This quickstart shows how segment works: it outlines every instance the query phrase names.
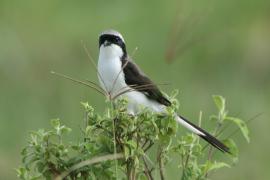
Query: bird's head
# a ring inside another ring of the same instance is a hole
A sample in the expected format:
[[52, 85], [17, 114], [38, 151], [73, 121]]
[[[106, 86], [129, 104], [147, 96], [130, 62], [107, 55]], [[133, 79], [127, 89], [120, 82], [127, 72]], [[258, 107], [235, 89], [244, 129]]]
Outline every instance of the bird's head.
[[125, 43], [123, 36], [118, 32], [114, 30], [106, 30], [101, 33], [99, 37], [99, 44], [100, 54], [102, 54], [106, 56], [116, 56], [122, 58], [122, 57], [127, 55]]

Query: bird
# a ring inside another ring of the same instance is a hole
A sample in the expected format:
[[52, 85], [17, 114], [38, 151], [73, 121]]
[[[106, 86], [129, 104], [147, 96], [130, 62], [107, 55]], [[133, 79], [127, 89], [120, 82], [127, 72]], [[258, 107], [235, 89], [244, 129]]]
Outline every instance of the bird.
[[[146, 108], [155, 113], [166, 113], [166, 108], [172, 105], [170, 101], [161, 91], [157, 86], [139, 67], [128, 54], [125, 41], [122, 35], [116, 30], [109, 29], [102, 32], [99, 36], [99, 53], [97, 67], [99, 84], [103, 90], [113, 97], [122, 98], [127, 98], [127, 112], [132, 115], [138, 114], [142, 109], [141, 107]], [[183, 116], [175, 113], [175, 120], [180, 124], [203, 139], [222, 152], [230, 153], [229, 148], [224, 144], [205, 130], [193, 123]], [[117, 94], [121, 94], [122, 95], [117, 97]]]

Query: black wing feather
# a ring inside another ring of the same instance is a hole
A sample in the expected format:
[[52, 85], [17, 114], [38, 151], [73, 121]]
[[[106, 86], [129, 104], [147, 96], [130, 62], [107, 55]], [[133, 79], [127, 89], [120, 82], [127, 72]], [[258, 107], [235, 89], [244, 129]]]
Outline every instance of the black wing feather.
[[123, 58], [125, 59], [122, 59], [122, 63], [123, 71], [125, 75], [125, 83], [134, 89], [143, 93], [150, 99], [154, 100], [166, 106], [170, 106], [171, 104], [171, 102], [165, 97], [164, 96], [155, 84], [146, 76], [142, 73], [137, 65], [127, 58]]

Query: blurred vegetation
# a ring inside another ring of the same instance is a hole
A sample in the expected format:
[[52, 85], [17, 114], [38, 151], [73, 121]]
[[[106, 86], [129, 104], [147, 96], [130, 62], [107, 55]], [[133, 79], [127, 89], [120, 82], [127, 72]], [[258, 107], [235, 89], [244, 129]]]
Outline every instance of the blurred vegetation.
[[[92, 54], [96, 58], [98, 54], [97, 37], [102, 30], [110, 28], [116, 29], [124, 35], [129, 53], [138, 46], [134, 59], [149, 76], [157, 83], [168, 83], [172, 84], [161, 88], [165, 91], [180, 89], [180, 112], [194, 121], [198, 118], [198, 113], [201, 109], [206, 117], [214, 110], [214, 106], [209, 100], [212, 94], [221, 94], [227, 98], [232, 114], [245, 119], [250, 119], [258, 114], [263, 113], [249, 124], [251, 131], [251, 143], [247, 145], [241, 136], [236, 140], [240, 147], [240, 163], [233, 169], [223, 169], [215, 174], [216, 179], [269, 179], [270, 146], [267, 139], [270, 123], [268, 119], [270, 114], [270, 2], [266, 0], [232, 0], [212, 1], [186, 0], [178, 1], [174, 0], [164, 1], [116, 1], [77, 1], [49, 0], [45, 1], [27, 0], [23, 1], [15, 0], [0, 0], [0, 80], [1, 84], [0, 109], [0, 179], [16, 179], [14, 168], [18, 166], [20, 157], [20, 149], [26, 142], [26, 138], [30, 130], [49, 127], [49, 119], [60, 117], [66, 125], [74, 130], [74, 135], [70, 140], [77, 140], [80, 131], [79, 127], [83, 118], [82, 110], [78, 104], [82, 101], [87, 101], [102, 113], [104, 109], [104, 98], [86, 88], [50, 75], [51, 69], [78, 78], [96, 80], [96, 75], [81, 45], [81, 39], [86, 43]], [[176, 171], [171, 170], [177, 163], [168, 164], [168, 173], [173, 177], [177, 175]], [[205, 120], [202, 127], [211, 129], [211, 125]]]

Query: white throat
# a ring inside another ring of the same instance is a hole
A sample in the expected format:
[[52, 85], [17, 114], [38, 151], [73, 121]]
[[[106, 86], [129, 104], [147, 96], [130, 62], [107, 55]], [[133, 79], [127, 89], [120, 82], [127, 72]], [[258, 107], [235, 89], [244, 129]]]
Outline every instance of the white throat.
[[123, 72], [122, 69], [121, 57], [123, 56], [123, 52], [121, 48], [117, 45], [111, 44], [110, 46], [106, 46], [102, 45], [100, 48], [98, 64], [98, 70], [100, 75], [99, 80], [100, 84], [105, 91], [113, 96], [119, 93], [126, 85]]

